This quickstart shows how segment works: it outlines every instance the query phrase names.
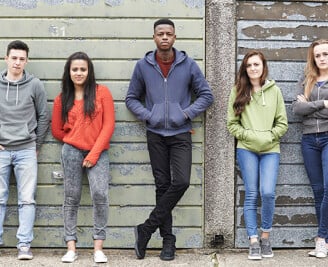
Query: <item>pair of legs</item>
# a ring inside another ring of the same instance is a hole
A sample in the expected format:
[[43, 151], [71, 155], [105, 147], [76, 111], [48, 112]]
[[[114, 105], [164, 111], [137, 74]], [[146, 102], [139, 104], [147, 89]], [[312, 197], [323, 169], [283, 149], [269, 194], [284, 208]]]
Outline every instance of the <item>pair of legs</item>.
[[326, 131], [325, 133], [311, 134], [307, 134], [302, 136], [302, 152], [306, 171], [313, 191], [315, 203], [315, 207], [316, 215], [318, 223], [318, 227], [317, 240], [325, 240], [326, 243], [328, 243], [328, 134]]
[[19, 225], [16, 236], [18, 240], [17, 248], [25, 247], [29, 247], [33, 239], [33, 231], [36, 207], [35, 196], [37, 181], [37, 156], [35, 147], [14, 151], [0, 150], [0, 244], [3, 244], [3, 238], [2, 240], [4, 219], [5, 219], [6, 207], [9, 195], [9, 183], [12, 170], [13, 169], [17, 184]]
[[257, 214], [257, 200], [260, 193], [262, 203], [261, 210], [261, 225], [260, 227], [262, 231], [261, 238], [268, 239], [271, 231], [275, 206], [275, 191], [279, 168], [280, 154], [278, 153], [270, 153], [260, 154], [252, 152], [248, 150], [237, 148], [237, 158], [245, 188], [244, 217], [248, 236], [251, 243], [252, 243], [258, 240]]
[[143, 223], [143, 230], [150, 234], [154, 233], [158, 227], [159, 228], [161, 237], [163, 238], [163, 242], [170, 241], [175, 242], [175, 237], [172, 233], [172, 211], [185, 192], [188, 189], [190, 182], [192, 150], [191, 143], [191, 136], [190, 132], [166, 137], [147, 131], [147, 140], [148, 148], [153, 175], [155, 180], [156, 192], [156, 205], [150, 214], [149, 218]]
[[108, 193], [110, 176], [109, 175], [109, 157], [107, 151], [103, 151], [95, 165], [91, 168], [82, 168], [82, 162], [89, 151], [83, 151], [65, 143], [62, 148], [62, 162], [64, 173], [64, 203], [63, 207], [64, 219], [64, 228], [65, 234], [64, 239], [67, 244], [68, 250], [75, 251], [77, 239], [77, 215], [81, 197], [83, 172], [86, 171], [88, 177], [91, 196], [93, 204], [93, 216], [94, 222], [93, 233], [94, 247], [95, 251], [102, 249], [103, 242], [106, 238], [106, 229], [108, 217], [109, 206]]

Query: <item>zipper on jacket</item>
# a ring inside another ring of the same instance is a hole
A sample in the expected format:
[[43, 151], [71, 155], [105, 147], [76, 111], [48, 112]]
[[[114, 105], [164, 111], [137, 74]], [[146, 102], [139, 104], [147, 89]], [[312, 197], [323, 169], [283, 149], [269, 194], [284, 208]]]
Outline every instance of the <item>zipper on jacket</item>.
[[169, 109], [168, 104], [169, 103], [168, 98], [167, 80], [168, 79], [164, 77], [164, 82], [165, 98], [165, 112], [164, 110], [165, 114], [165, 128], [168, 128], [168, 113]]

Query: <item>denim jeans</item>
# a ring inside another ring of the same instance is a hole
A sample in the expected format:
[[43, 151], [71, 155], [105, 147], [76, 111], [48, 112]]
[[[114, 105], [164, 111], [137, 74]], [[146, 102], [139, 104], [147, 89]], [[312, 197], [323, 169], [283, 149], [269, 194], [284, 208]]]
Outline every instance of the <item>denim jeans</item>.
[[93, 240], [106, 240], [106, 229], [108, 218], [109, 205], [108, 192], [110, 179], [109, 172], [109, 158], [108, 151], [106, 150], [102, 152], [96, 164], [90, 168], [83, 168], [82, 165], [84, 159], [88, 153], [88, 151], [81, 150], [65, 143], [62, 148], [62, 162], [64, 174], [64, 203], [63, 207], [64, 219], [64, 228], [65, 234], [64, 238], [65, 242], [74, 240], [77, 241], [77, 220], [78, 208], [81, 200], [83, 172], [86, 171], [88, 177], [90, 190], [93, 206], [93, 218], [94, 222], [93, 231]]
[[326, 131], [325, 133], [311, 134], [307, 134], [302, 136], [302, 152], [306, 171], [313, 191], [315, 203], [315, 207], [316, 215], [318, 223], [318, 237], [325, 238], [328, 242], [328, 134]]
[[27, 246], [29, 247], [33, 239], [33, 229], [35, 217], [35, 196], [37, 181], [37, 162], [36, 147], [14, 151], [2, 150], [0, 152], [0, 244], [3, 244], [2, 234], [3, 236], [3, 227], [5, 216], [7, 203], [9, 195], [9, 185], [12, 168], [16, 178], [18, 197], [18, 213], [19, 225], [16, 236], [18, 240], [17, 247]]
[[149, 233], [154, 233], [158, 227], [160, 230], [160, 234], [164, 241], [175, 240], [175, 238], [172, 233], [172, 211], [185, 192], [188, 188], [190, 183], [192, 153], [191, 140], [191, 135], [189, 132], [180, 134], [173, 136], [164, 137], [160, 135], [147, 131], [147, 141], [153, 175], [155, 180], [156, 192], [156, 205], [149, 217], [143, 225], [145, 230]]
[[258, 237], [257, 224], [257, 206], [258, 194], [260, 193], [262, 205], [261, 208], [261, 230], [264, 232], [270, 232], [272, 229], [272, 225], [275, 206], [275, 191], [279, 168], [280, 154], [278, 153], [270, 153], [260, 154], [252, 152], [248, 150], [237, 148], [237, 158], [245, 188], [244, 215], [248, 238]]

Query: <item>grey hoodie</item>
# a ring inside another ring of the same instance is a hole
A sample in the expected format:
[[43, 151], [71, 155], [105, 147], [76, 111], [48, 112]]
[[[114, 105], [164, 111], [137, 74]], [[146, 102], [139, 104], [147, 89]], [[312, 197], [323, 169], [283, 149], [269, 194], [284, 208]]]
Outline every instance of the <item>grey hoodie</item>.
[[[324, 100], [328, 100], [328, 82], [326, 82], [319, 87], [316, 83], [311, 93], [307, 102], [298, 102], [296, 97], [292, 104], [292, 110], [295, 115], [302, 116], [303, 130], [303, 134], [310, 134], [324, 132], [328, 132], [328, 110], [324, 104]], [[297, 90], [299, 95], [304, 93], [304, 88], [301, 81], [296, 85], [298, 86]]]
[[7, 70], [1, 71], [0, 80], [0, 143], [6, 150], [18, 150], [28, 148], [35, 146], [38, 151], [48, 131], [50, 115], [47, 103], [47, 96], [42, 82], [26, 71], [24, 71], [22, 79], [16, 82], [11, 82], [6, 79]]

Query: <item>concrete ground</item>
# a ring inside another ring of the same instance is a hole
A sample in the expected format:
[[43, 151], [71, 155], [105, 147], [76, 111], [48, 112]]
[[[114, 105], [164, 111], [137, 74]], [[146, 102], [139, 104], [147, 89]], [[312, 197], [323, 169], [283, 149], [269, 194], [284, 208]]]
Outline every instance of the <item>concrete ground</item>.
[[[102, 264], [94, 264], [92, 256], [92, 250], [84, 249], [79, 249], [79, 257], [75, 262], [70, 264], [66, 263], [61, 263], [60, 258], [65, 253], [65, 249], [37, 249], [33, 248], [34, 259], [29, 261], [20, 261], [16, 259], [17, 255], [16, 249], [0, 249], [0, 267], [59, 267], [63, 266], [70, 267], [97, 267], [165, 267], [232, 267], [254, 267], [258, 266], [287, 267], [291, 266], [304, 267], [328, 267], [328, 258], [318, 259], [306, 256], [309, 250], [299, 249], [288, 249], [274, 250], [275, 257], [268, 259], [263, 259], [259, 261], [252, 261], [247, 259], [247, 250], [225, 250], [221, 251], [199, 250], [194, 249], [190, 250], [177, 250], [177, 254], [175, 260], [167, 262], [161, 261], [159, 257], [160, 250], [147, 250], [146, 258], [142, 260], [137, 260], [133, 249], [122, 250], [114, 249], [103, 250], [109, 259], [108, 263]], [[217, 266], [212, 260], [216, 254], [218, 261]]]

